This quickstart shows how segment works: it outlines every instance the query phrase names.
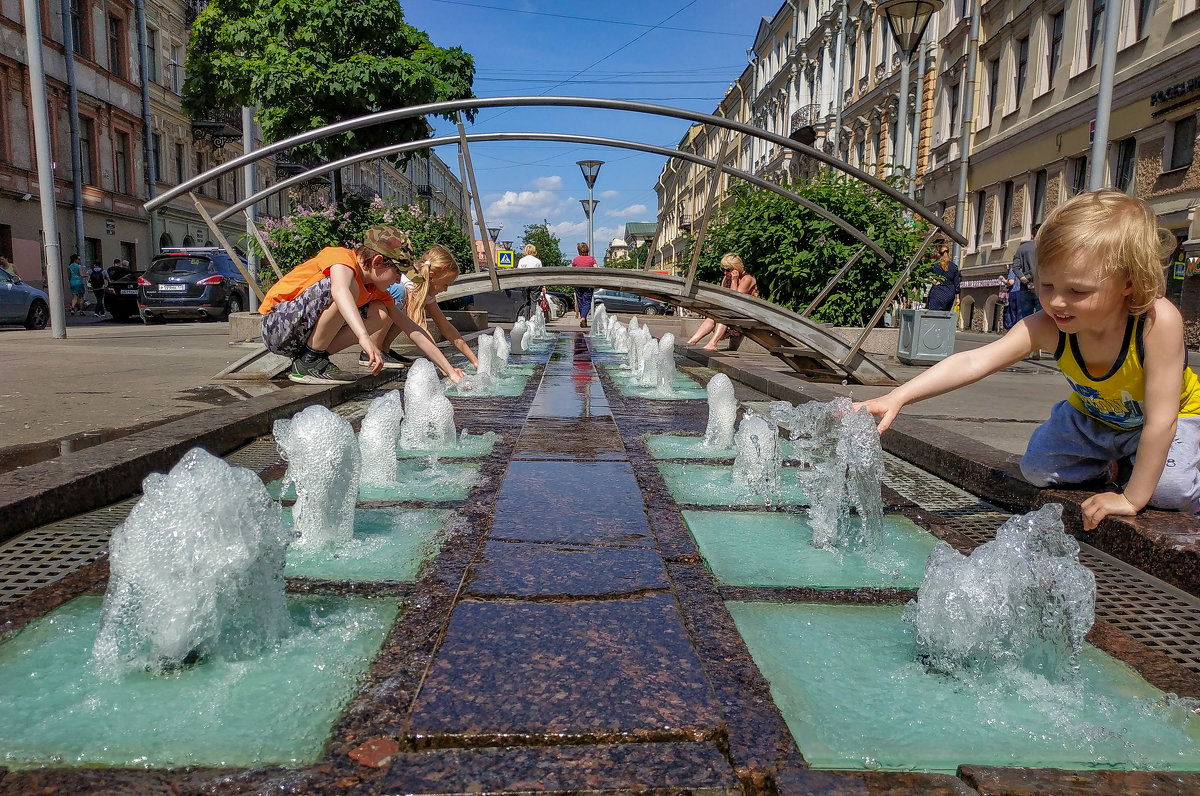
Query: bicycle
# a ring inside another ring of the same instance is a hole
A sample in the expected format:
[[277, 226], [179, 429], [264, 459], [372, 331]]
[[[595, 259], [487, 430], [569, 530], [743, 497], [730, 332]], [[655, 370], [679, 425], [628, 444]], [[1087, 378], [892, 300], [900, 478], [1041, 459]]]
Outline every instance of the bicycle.
[[523, 299], [522, 303], [518, 308], [516, 314], [517, 319], [525, 318], [527, 320], [531, 319], [534, 307], [540, 309], [540, 302], [543, 288], [537, 287], [531, 287], [529, 288], [523, 288]]

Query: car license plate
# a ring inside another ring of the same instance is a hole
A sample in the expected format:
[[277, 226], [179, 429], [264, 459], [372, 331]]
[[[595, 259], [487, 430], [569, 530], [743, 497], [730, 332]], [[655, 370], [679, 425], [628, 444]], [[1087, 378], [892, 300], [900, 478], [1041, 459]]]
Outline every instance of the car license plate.
[[136, 289], [118, 289], [117, 292], [118, 294], [125, 295], [136, 294]]
[[161, 284], [158, 288], [160, 292], [181, 292], [186, 290], [186, 285], [180, 284]]

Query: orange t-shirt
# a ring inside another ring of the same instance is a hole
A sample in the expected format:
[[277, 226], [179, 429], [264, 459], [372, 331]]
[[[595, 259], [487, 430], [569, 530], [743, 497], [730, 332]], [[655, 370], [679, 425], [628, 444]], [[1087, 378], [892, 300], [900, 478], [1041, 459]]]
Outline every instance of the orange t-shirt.
[[328, 275], [333, 265], [340, 264], [350, 266], [359, 288], [357, 306], [364, 306], [375, 300], [383, 301], [387, 305], [394, 305], [394, 300], [388, 291], [365, 283], [354, 251], [340, 247], [326, 247], [312, 258], [297, 266], [276, 282], [266, 294], [259, 308], [259, 314], [267, 315], [273, 306], [279, 302], [293, 300], [309, 287]]

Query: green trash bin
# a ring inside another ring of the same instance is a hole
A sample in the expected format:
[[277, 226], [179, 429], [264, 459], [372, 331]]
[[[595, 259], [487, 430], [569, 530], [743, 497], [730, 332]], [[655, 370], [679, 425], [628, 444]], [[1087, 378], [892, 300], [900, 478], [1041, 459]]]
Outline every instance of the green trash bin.
[[905, 364], [930, 364], [940, 361], [954, 352], [958, 313], [953, 311], [941, 311], [905, 309], [900, 311], [900, 326], [897, 344], [897, 358]]

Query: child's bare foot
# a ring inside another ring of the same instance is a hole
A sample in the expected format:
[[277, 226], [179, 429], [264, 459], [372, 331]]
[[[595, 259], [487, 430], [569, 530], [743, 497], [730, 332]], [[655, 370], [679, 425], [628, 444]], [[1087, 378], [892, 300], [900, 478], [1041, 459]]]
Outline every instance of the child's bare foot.
[[704, 346], [702, 350], [710, 351], [714, 352], [718, 350], [716, 344], [712, 344]]

